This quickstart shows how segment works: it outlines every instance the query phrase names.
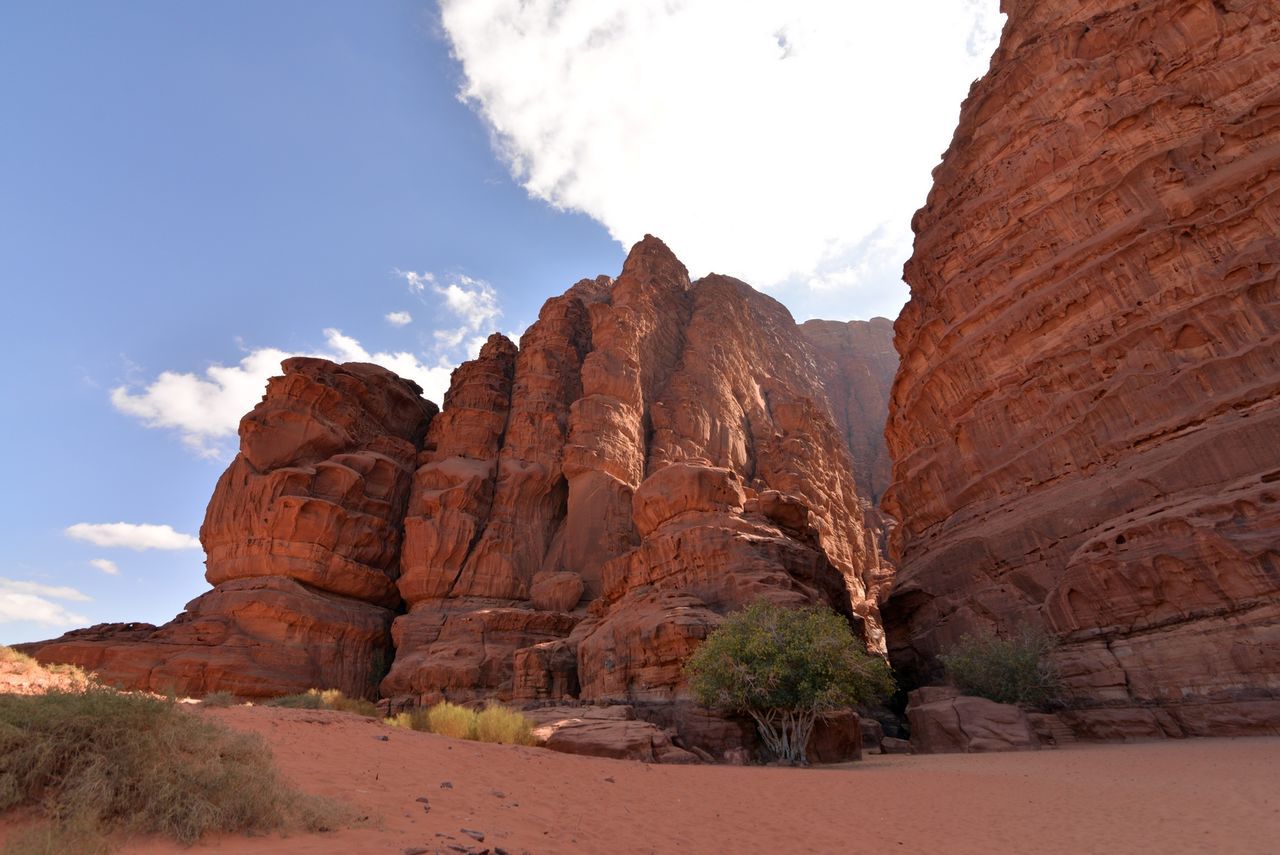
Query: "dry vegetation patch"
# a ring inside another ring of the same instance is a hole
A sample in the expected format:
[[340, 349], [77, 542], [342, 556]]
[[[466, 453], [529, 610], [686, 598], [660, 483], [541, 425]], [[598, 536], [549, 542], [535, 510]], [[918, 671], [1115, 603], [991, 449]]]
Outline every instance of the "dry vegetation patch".
[[501, 744], [536, 745], [532, 723], [521, 713], [494, 703], [479, 711], [447, 702], [441, 702], [427, 709], [419, 709], [399, 714], [386, 720], [390, 725], [452, 737]]
[[48, 823], [10, 840], [5, 852], [106, 851], [112, 835], [161, 834], [188, 844], [210, 833], [256, 833], [293, 829], [324, 830], [346, 822], [345, 811], [284, 785], [272, 765], [270, 752], [259, 737], [235, 731], [163, 699], [91, 686], [78, 690], [56, 689], [33, 695], [0, 694], [0, 812], [26, 806], [46, 816]]

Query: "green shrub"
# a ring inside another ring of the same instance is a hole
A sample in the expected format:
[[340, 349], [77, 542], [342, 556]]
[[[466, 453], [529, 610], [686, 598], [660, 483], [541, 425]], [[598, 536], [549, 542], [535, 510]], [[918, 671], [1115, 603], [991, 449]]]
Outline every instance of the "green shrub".
[[519, 712], [495, 704], [487, 707], [476, 716], [474, 728], [475, 739], [484, 742], [518, 745], [533, 745], [537, 743], [534, 737], [532, 723]]
[[982, 697], [996, 702], [1042, 708], [1056, 700], [1060, 692], [1060, 678], [1048, 657], [1056, 642], [1042, 631], [1024, 627], [1010, 638], [999, 638], [992, 634], [966, 635], [950, 650], [939, 657], [951, 682], [964, 694]]
[[311, 689], [304, 693], [277, 697], [266, 701], [264, 705], [300, 709], [326, 709], [353, 713], [368, 717], [375, 717], [379, 715], [376, 704], [368, 700], [346, 697], [341, 691], [334, 689], [321, 690]]
[[792, 609], [761, 601], [729, 617], [710, 634], [685, 665], [694, 697], [703, 705], [752, 716], [768, 749], [780, 758], [806, 763], [806, 745], [817, 718], [824, 713], [870, 703], [893, 692], [893, 681], [886, 662], [866, 652], [843, 618], [823, 608]]
[[105, 848], [105, 835], [113, 832], [162, 834], [189, 844], [209, 832], [259, 832], [299, 825], [319, 831], [336, 823], [334, 807], [295, 792], [281, 782], [271, 764], [269, 751], [258, 736], [240, 733], [160, 699], [94, 687], [76, 691], [54, 690], [42, 695], [0, 695], [0, 811], [26, 805], [41, 808], [51, 823], [10, 843], [11, 851], [98, 851]]
[[428, 723], [431, 732], [441, 735], [461, 739], [474, 739], [477, 715], [473, 710], [447, 702], [441, 702], [430, 708], [427, 712]]

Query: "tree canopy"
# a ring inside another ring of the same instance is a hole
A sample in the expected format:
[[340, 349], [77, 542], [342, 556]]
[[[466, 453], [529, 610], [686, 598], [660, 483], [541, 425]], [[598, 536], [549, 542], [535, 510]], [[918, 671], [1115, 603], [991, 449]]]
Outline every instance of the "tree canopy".
[[762, 601], [727, 617], [723, 624], [711, 633], [686, 664], [691, 689], [699, 704], [753, 717], [768, 748], [779, 757], [805, 763], [805, 747], [817, 719], [825, 713], [866, 705], [893, 692], [893, 682], [886, 662], [868, 653], [843, 618], [833, 612], [818, 608], [793, 609]]

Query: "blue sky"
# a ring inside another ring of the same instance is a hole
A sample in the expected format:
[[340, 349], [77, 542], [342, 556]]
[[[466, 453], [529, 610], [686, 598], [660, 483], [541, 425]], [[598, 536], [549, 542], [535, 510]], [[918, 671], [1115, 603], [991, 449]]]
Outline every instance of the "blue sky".
[[[12, 3], [0, 7], [0, 275], [7, 304], [0, 321], [5, 350], [3, 444], [10, 451], [0, 524], [0, 643], [50, 637], [78, 624], [125, 620], [164, 622], [205, 589], [201, 552], [191, 545], [215, 481], [234, 452], [234, 421], [258, 398], [263, 373], [289, 352], [374, 359], [416, 377], [436, 398], [449, 370], [489, 331], [522, 332], [545, 299], [584, 277], [617, 272], [628, 244], [648, 231], [664, 236], [697, 275], [716, 269], [766, 287], [803, 317], [851, 318], [895, 313], [907, 293], [895, 275], [909, 250], [908, 213], [920, 204], [969, 82], [982, 71], [1000, 23], [991, 3], [940, 2], [937, 25], [908, 45], [879, 54], [896, 22], [848, 19], [848, 5], [797, 0], [782, 19], [773, 4], [691, 0], [687, 9], [618, 0], [499, 0], [173, 3], [132, 1], [112, 4]], [[922, 95], [879, 95], [878, 73], [890, 73]], [[933, 76], [909, 81], [923, 57]]]

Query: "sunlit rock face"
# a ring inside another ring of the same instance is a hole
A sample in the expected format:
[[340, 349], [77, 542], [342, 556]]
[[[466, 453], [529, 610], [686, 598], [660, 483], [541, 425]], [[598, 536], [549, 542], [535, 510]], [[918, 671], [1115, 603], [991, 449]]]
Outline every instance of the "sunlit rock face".
[[[634, 247], [618, 279], [585, 280], [548, 302], [517, 348], [500, 335], [490, 338], [477, 359], [460, 367], [424, 444], [409, 500], [398, 588], [409, 610], [395, 621], [396, 659], [381, 691], [395, 700], [469, 699], [678, 701], [686, 696], [682, 662], [724, 614], [760, 598], [798, 605], [820, 602], [846, 615], [871, 649], [882, 649], [883, 639], [875, 595], [889, 573], [876, 547], [880, 522], [855, 481], [850, 435], [866, 444], [870, 424], [880, 422], [871, 370], [841, 372], [836, 363], [875, 338], [878, 359], [890, 348], [886, 322], [865, 336], [848, 324], [827, 332], [798, 327], [783, 306], [734, 279], [713, 275], [691, 283], [684, 267], [659, 239], [648, 237]], [[888, 373], [878, 369], [880, 401], [887, 394]]]
[[399, 571], [400, 534], [418, 449], [436, 406], [420, 398], [421, 388], [375, 365], [296, 358], [283, 362], [283, 375], [272, 379], [261, 403], [240, 421], [240, 453], [219, 480], [207, 510], [200, 538], [208, 555], [206, 577], [215, 588], [188, 604], [185, 612], [162, 628], [110, 625], [72, 633], [37, 649], [41, 661], [72, 662], [95, 672], [108, 684], [187, 695], [227, 690], [243, 697], [269, 696], [320, 688], [338, 688], [352, 696], [373, 696], [392, 656], [390, 626], [400, 599], [395, 581]]
[[1041, 624], [1063, 640], [1057, 656], [1075, 705], [1074, 726], [1098, 736], [1245, 732], [1280, 728], [1280, 145], [1280, 8], [1268, 1], [1034, 2], [1007, 0], [1008, 22], [988, 75], [974, 85], [926, 205], [915, 217], [916, 249], [905, 270], [913, 295], [895, 326], [901, 363], [892, 394], [887, 432], [894, 473], [883, 507], [899, 521], [890, 541], [899, 573], [884, 611], [893, 661], [927, 674], [936, 653], [970, 630]]
[[885, 524], [872, 500], [887, 478], [881, 437], [893, 355], [888, 321], [796, 324], [783, 305], [736, 280], [713, 274], [695, 282], [663, 242], [648, 236], [634, 247], [617, 279], [584, 280], [548, 302], [517, 345], [497, 334], [455, 372], [441, 412], [420, 397], [417, 387], [373, 366], [293, 358], [241, 426], [241, 452], [219, 481], [201, 531], [212, 590], [165, 627], [105, 625], [37, 646], [41, 659], [82, 663], [121, 685], [198, 694], [219, 689], [256, 697], [327, 686], [400, 704], [496, 699], [521, 703], [624, 701], [711, 751], [742, 744], [741, 726], [694, 708], [682, 664], [723, 615], [761, 599], [794, 606], [823, 605], [845, 616], [868, 650], [885, 650], [878, 603], [892, 571], [881, 555]]

